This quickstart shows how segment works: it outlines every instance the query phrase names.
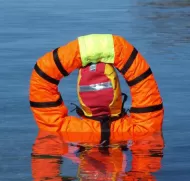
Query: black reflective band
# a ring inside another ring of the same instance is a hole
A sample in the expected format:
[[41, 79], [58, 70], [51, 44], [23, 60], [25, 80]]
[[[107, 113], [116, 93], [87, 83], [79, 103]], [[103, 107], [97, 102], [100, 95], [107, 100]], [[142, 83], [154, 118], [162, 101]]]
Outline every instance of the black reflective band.
[[42, 108], [56, 107], [62, 104], [62, 98], [60, 95], [60, 97], [57, 101], [53, 102], [36, 102], [30, 101], [30, 105], [31, 107]]
[[152, 74], [152, 72], [150, 68], [148, 70], [139, 76], [134, 79], [130, 81], [127, 81], [127, 82], [129, 86], [133, 86], [145, 79], [150, 75]]
[[35, 70], [38, 75], [47, 81], [53, 84], [59, 85], [57, 84], [59, 84], [59, 80], [57, 80], [51, 77], [45, 73], [38, 67], [37, 62], [34, 67]]
[[138, 51], [134, 48], [131, 54], [126, 63], [120, 71], [124, 76], [125, 74], [128, 70], [134, 61], [138, 53]]
[[158, 111], [163, 109], [163, 105], [161, 102], [161, 104], [153, 106], [143, 107], [144, 108], [131, 107], [130, 112], [133, 113], [145, 113]]
[[53, 52], [53, 57], [56, 65], [59, 70], [63, 76], [68, 76], [69, 74], [68, 73], [63, 67], [58, 56], [58, 48], [56, 48]]

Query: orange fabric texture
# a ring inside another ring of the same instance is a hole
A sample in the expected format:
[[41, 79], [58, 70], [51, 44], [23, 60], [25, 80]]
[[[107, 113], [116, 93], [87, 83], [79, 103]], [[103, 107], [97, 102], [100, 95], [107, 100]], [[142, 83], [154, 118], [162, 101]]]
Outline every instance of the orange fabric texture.
[[[67, 109], [62, 100], [57, 86], [62, 77], [66, 76], [76, 69], [81, 68], [82, 64], [80, 54], [78, 40], [74, 40], [66, 45], [46, 54], [37, 61], [35, 68], [32, 73], [30, 83], [30, 103], [33, 114], [39, 128], [50, 131], [57, 132], [59, 131], [64, 132], [73, 132], [100, 133], [100, 122], [93, 120], [85, 119], [69, 116]], [[113, 35], [115, 54], [114, 66], [121, 72], [129, 85], [132, 98], [132, 104], [130, 116], [127, 115], [111, 124], [111, 138], [117, 139], [118, 136], [122, 136], [133, 137], [146, 134], [150, 132], [154, 132], [161, 129], [164, 112], [162, 105], [162, 101], [158, 87], [153, 75], [147, 62], [137, 50], [128, 42], [124, 38], [120, 36]]]

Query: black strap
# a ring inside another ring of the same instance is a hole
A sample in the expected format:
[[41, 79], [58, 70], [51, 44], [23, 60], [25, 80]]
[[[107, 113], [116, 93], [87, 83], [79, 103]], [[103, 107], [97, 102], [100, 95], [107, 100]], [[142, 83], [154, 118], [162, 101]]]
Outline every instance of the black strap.
[[126, 115], [126, 111], [124, 107], [125, 102], [127, 101], [128, 97], [125, 93], [122, 93], [122, 97], [123, 95], [124, 97], [122, 104], [122, 107], [120, 117], [124, 117], [122, 116]]
[[62, 156], [51, 155], [47, 155], [43, 154], [45, 155], [41, 154], [40, 155], [36, 154], [33, 154], [32, 152], [31, 156], [32, 158], [41, 159], [62, 159]]
[[62, 98], [60, 95], [60, 97], [57, 101], [53, 102], [36, 102], [30, 101], [30, 105], [31, 107], [42, 108], [56, 107], [62, 104]]
[[57, 48], [53, 51], [53, 55], [54, 61], [57, 67], [63, 76], [68, 76], [69, 74], [68, 73], [63, 67], [60, 61], [58, 54], [58, 48]]
[[122, 104], [122, 108], [124, 108], [124, 105], [128, 98], [128, 96], [124, 93], [122, 93], [122, 97], [123, 95], [124, 97]]
[[57, 80], [51, 77], [42, 71], [37, 64], [37, 62], [34, 67], [35, 70], [38, 75], [47, 81], [53, 84], [59, 85], [57, 84], [59, 84], [59, 80]]
[[76, 110], [76, 113], [81, 117], [85, 116], [83, 111], [79, 106], [74, 103], [70, 103], [70, 104], [75, 106], [75, 108], [69, 112], [72, 112]]
[[161, 103], [162, 104], [152, 106], [144, 107], [143, 108], [131, 107], [130, 112], [131, 113], [145, 113], [158, 111], [163, 109], [163, 104]]
[[152, 74], [152, 72], [150, 68], [149, 69], [139, 76], [134, 79], [130, 81], [127, 81], [127, 82], [129, 86], [133, 86], [147, 78], [148, 76]]
[[134, 61], [138, 53], [138, 52], [135, 48], [135, 46], [130, 56], [123, 67], [120, 71], [124, 76], [125, 74], [128, 70]]
[[101, 138], [100, 142], [102, 146], [108, 146], [110, 142], [110, 124], [111, 124], [109, 120], [109, 118], [105, 118], [100, 121], [101, 127]]

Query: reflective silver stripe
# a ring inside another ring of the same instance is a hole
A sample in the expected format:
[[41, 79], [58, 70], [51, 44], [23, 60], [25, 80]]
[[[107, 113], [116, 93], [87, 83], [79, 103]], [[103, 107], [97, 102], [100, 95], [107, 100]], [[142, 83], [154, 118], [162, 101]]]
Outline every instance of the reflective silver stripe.
[[89, 69], [91, 70], [89, 71], [96, 71], [96, 64], [91, 64], [93, 65], [90, 65]]
[[80, 90], [78, 91], [82, 92], [95, 91], [97, 91], [105, 89], [112, 88], [112, 86], [111, 82], [105, 82], [103, 83], [93, 84], [86, 86], [80, 86]]

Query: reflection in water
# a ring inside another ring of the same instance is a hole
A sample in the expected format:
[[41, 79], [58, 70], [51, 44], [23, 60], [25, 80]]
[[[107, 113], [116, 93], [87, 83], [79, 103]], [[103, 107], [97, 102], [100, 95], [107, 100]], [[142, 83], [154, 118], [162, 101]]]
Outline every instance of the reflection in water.
[[[67, 143], [63, 136], [57, 133], [51, 133], [43, 131], [39, 131], [39, 133], [36, 139], [32, 149], [32, 175], [35, 181], [42, 180], [66, 181], [67, 180], [79, 180], [83, 181], [90, 180], [131, 180], [135, 179], [152, 180], [156, 180], [152, 173], [157, 172], [161, 167], [161, 162], [163, 155], [164, 141], [161, 133], [159, 133], [134, 140], [132, 144], [128, 145], [128, 149], [124, 144], [120, 145], [113, 145], [109, 147], [83, 146], [79, 144], [73, 145]], [[78, 166], [77, 170], [78, 169], [76, 177], [70, 176], [67, 173], [69, 172], [61, 173], [61, 167], [65, 164], [64, 159], [69, 159]], [[130, 164], [127, 158], [127, 153], [130, 151], [132, 154], [132, 160]]]

